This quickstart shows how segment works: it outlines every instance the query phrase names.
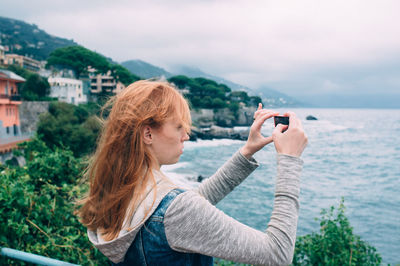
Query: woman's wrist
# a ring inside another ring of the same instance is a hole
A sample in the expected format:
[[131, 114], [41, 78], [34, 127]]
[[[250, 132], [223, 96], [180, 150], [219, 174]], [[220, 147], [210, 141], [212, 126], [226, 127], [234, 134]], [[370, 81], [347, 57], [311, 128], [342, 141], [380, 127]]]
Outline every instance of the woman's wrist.
[[255, 153], [251, 151], [247, 146], [248, 145], [244, 145], [240, 150], [240, 153], [245, 157], [248, 159], [250, 159], [254, 154]]

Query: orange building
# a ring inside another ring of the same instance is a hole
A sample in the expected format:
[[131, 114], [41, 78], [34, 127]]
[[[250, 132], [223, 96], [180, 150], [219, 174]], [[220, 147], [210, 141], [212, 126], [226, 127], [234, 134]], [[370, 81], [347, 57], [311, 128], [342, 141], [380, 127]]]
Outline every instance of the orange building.
[[26, 81], [23, 78], [10, 71], [6, 70], [0, 69], [0, 153], [7, 152], [11, 149], [15, 147], [18, 142], [22, 142], [24, 138], [21, 136], [19, 115], [18, 106], [22, 103], [21, 98], [18, 94], [17, 84]]

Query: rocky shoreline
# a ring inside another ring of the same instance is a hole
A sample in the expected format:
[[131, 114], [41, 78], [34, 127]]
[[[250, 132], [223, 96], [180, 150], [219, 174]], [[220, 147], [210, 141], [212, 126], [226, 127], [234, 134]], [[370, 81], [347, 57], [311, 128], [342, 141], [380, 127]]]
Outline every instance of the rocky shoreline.
[[210, 140], [211, 139], [223, 139], [246, 140], [249, 133], [248, 129], [241, 130], [233, 128], [236, 126], [245, 127], [251, 126], [256, 108], [241, 106], [236, 115], [232, 111], [227, 108], [215, 110], [211, 109], [203, 109], [191, 110], [191, 115], [193, 123], [193, 126], [191, 130], [190, 140], [194, 141], [198, 139]]
[[191, 141], [195, 141], [198, 139], [208, 140], [215, 139], [226, 139], [243, 140], [247, 140], [249, 132], [249, 129], [242, 130], [238, 130], [233, 128], [220, 127], [215, 125], [211, 125], [213, 126], [206, 128], [202, 128], [192, 127], [191, 131], [190, 138]]

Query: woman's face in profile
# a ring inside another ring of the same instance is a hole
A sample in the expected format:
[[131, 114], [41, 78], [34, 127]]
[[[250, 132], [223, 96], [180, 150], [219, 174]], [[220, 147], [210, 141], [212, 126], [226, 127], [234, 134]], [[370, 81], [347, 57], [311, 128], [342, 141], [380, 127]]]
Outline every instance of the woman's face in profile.
[[185, 129], [181, 120], [176, 118], [172, 118], [167, 120], [160, 128], [156, 129], [152, 129], [152, 141], [151, 148], [154, 155], [158, 162], [159, 166], [177, 163], [183, 151], [184, 146], [183, 142], [189, 140], [189, 137]]

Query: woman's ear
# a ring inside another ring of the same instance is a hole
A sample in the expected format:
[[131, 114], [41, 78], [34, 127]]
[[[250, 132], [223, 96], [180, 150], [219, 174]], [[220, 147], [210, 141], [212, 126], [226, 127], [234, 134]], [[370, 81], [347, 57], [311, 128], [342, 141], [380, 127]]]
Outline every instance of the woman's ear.
[[144, 143], [148, 145], [152, 144], [153, 140], [152, 135], [152, 130], [150, 126], [146, 126], [143, 130], [143, 137]]

